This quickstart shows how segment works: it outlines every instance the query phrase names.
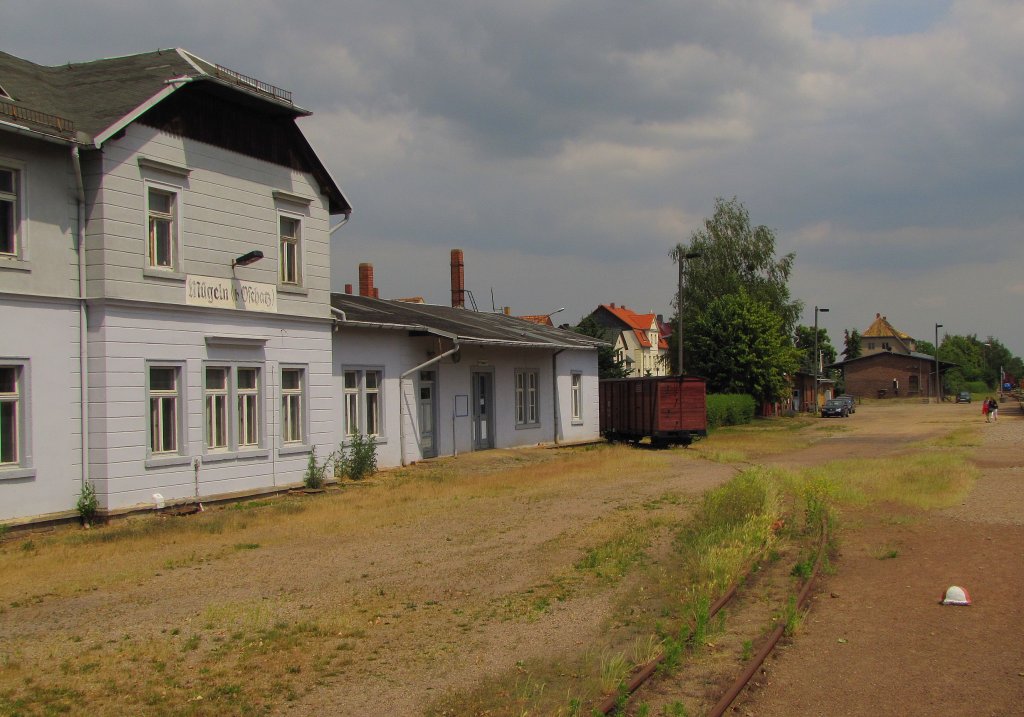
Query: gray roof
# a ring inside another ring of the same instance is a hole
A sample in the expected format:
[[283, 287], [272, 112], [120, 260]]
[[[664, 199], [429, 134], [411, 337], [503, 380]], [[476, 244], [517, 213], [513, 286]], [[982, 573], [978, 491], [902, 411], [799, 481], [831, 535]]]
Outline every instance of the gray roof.
[[286, 92], [261, 91], [258, 87], [272, 87], [207, 62], [181, 49], [165, 49], [146, 53], [57, 66], [42, 66], [0, 51], [0, 85], [17, 105], [73, 120], [77, 130], [93, 140], [173, 85], [170, 80], [207, 81], [229, 86], [277, 105], [284, 111], [294, 116], [308, 115], [309, 111], [293, 106]]
[[[289, 92], [206, 61], [178, 47], [133, 55], [57, 66], [42, 66], [0, 51], [0, 85], [7, 97], [0, 95], [0, 127], [97, 148], [147, 110], [182, 87], [199, 82], [217, 93], [222, 93], [252, 105], [259, 113], [293, 118], [309, 115], [309, 111], [294, 105]], [[351, 206], [313, 152], [303, 152], [331, 199], [333, 207], [349, 214]]]
[[[918, 352], [900, 353], [888, 351], [884, 351], [859, 356], [852, 359], [842, 359], [827, 365], [826, 368], [841, 368], [846, 364], [853, 362], [858, 362], [878, 356], [893, 356], [905, 358], [911, 358], [923, 361], [935, 362], [935, 356]], [[952, 367], [960, 365], [952, 362], [939, 359], [940, 366]]]
[[376, 299], [348, 294], [332, 294], [331, 303], [333, 308], [344, 313], [344, 318], [335, 315], [341, 326], [346, 326], [417, 331], [450, 337], [464, 344], [504, 346], [528, 348], [595, 350], [606, 343], [596, 339], [567, 330], [535, 324], [512, 316], [435, 305]]

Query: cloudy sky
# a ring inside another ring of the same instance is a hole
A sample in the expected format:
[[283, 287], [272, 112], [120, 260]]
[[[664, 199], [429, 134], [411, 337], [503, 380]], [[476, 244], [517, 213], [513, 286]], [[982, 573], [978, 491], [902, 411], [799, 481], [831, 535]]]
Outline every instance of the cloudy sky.
[[699, 227], [719, 196], [740, 198], [756, 223], [775, 229], [780, 253], [796, 252], [792, 292], [806, 304], [805, 323], [812, 324], [815, 305], [831, 309], [819, 321], [840, 344], [844, 327], [865, 330], [878, 312], [910, 335], [931, 340], [936, 322], [952, 333], [995, 335], [1019, 355], [1024, 351], [1024, 4], [1016, 0], [519, 0], [515, 2], [484, 0], [163, 0], [86, 0], [66, 2], [4, 2], [0, 49], [41, 64], [55, 65], [175, 46], [293, 91], [296, 103], [315, 112], [300, 124], [356, 209], [350, 223], [336, 234], [334, 284], [357, 283], [357, 263], [371, 262], [383, 297], [422, 295], [435, 304], [449, 302], [449, 250], [465, 249], [467, 284], [481, 309], [508, 305], [518, 315], [566, 309], [554, 319], [573, 322], [602, 302], [670, 315], [676, 274], [667, 252]]

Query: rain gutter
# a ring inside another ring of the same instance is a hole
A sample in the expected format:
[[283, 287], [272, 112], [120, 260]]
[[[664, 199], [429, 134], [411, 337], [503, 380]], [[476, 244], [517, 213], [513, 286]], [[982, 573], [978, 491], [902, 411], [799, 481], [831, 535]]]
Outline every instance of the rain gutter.
[[84, 184], [78, 145], [71, 148], [71, 157], [76, 185], [77, 220], [75, 244], [77, 257], [78, 284], [79, 324], [80, 411], [81, 469], [81, 481], [83, 490], [90, 480], [88, 443], [89, 437], [88, 394], [88, 331], [86, 297], [85, 236], [85, 199]]

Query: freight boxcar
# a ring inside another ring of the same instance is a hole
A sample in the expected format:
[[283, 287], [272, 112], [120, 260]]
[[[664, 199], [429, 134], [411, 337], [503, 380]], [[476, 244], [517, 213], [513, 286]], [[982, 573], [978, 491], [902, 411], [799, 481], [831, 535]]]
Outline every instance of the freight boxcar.
[[705, 380], [701, 378], [671, 376], [621, 379], [604, 379], [599, 382], [600, 431], [607, 439], [638, 442], [647, 436], [653, 445], [664, 446], [674, 443], [688, 446], [695, 438], [707, 435]]

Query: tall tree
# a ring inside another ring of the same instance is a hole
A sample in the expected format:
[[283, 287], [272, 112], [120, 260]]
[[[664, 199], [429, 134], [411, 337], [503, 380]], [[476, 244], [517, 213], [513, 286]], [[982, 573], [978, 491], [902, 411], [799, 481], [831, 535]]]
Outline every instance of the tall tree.
[[748, 210], [736, 197], [727, 200], [720, 197], [715, 199], [715, 211], [711, 218], [705, 220], [703, 228], [693, 233], [688, 245], [679, 244], [669, 255], [677, 262], [680, 255], [699, 254], [696, 258], [684, 259], [683, 274], [685, 288], [684, 320], [689, 313], [709, 304], [713, 299], [745, 289], [750, 297], [774, 310], [782, 319], [782, 325], [787, 335], [792, 331], [802, 310], [802, 302], [791, 300], [788, 283], [795, 255], [791, 253], [776, 258], [776, 239], [774, 231], [763, 225], [752, 226]]
[[855, 328], [853, 329], [844, 331], [844, 347], [843, 356], [845, 360], [851, 360], [857, 358], [861, 355], [861, 333]]
[[788, 395], [789, 387], [786, 375], [794, 373], [799, 366], [799, 352], [792, 344], [783, 328], [782, 320], [774, 310], [748, 295], [745, 289], [741, 288], [737, 292], [718, 297], [712, 300], [694, 322], [689, 333], [694, 347], [688, 366], [692, 366], [692, 372], [707, 379], [709, 392], [748, 393], [759, 402], [773, 401]]
[[[770, 346], [793, 346], [790, 339], [802, 308], [802, 303], [791, 299], [788, 283], [795, 254], [776, 257], [776, 238], [774, 232], [764, 225], [752, 226], [748, 210], [734, 197], [730, 199], [716, 198], [714, 216], [705, 220], [702, 228], [694, 232], [688, 244], [680, 244], [669, 254], [676, 262], [682, 259], [683, 293], [676, 293], [674, 326], [678, 326], [679, 309], [682, 305], [684, 362], [687, 373], [698, 373], [697, 367], [715, 364], [715, 357], [707, 354], [743, 354], [744, 346], [730, 347], [732, 333], [721, 334], [724, 345], [712, 346], [697, 340], [696, 325], [707, 325], [705, 315], [715, 301], [728, 297], [744, 297], [741, 303], [758, 305], [778, 319], [770, 328], [778, 333], [768, 337]], [[678, 372], [678, 330], [670, 338], [670, 357], [673, 372]]]
[[[795, 330], [794, 344], [800, 355], [800, 370], [806, 373], [814, 373], [816, 362], [814, 354], [815, 346], [814, 327], [798, 325]], [[821, 364], [826, 365], [835, 362], [837, 354], [835, 349], [832, 345], [826, 329], [819, 327], [817, 344], [818, 350], [822, 355]]]

